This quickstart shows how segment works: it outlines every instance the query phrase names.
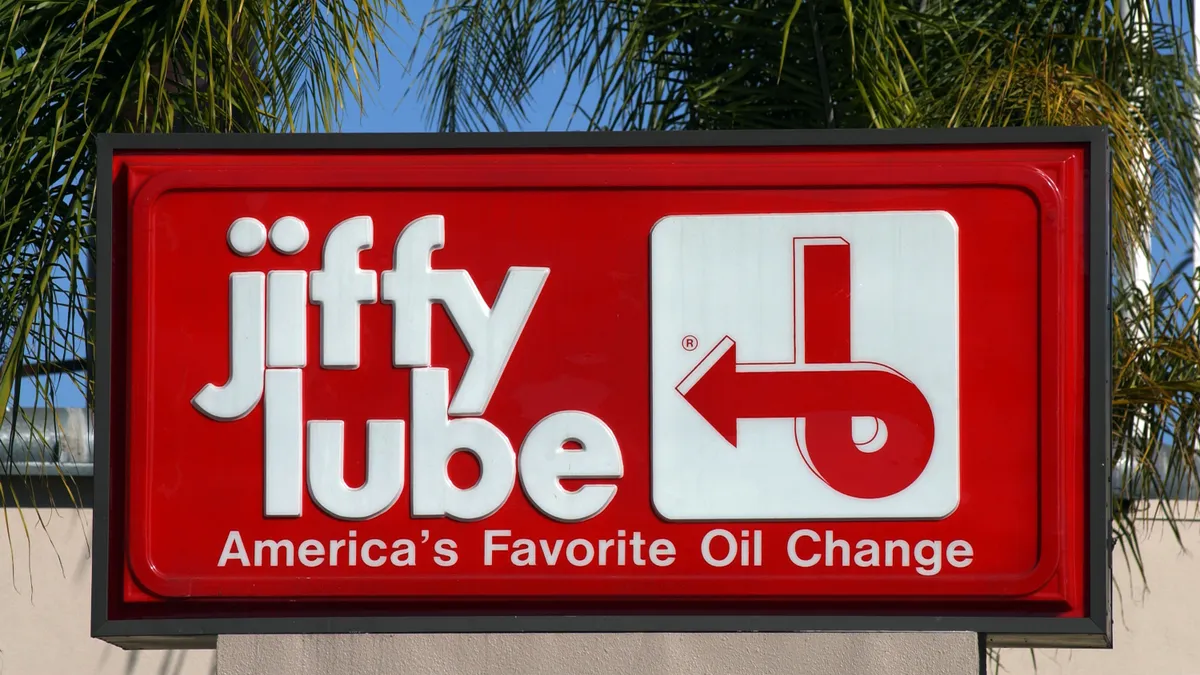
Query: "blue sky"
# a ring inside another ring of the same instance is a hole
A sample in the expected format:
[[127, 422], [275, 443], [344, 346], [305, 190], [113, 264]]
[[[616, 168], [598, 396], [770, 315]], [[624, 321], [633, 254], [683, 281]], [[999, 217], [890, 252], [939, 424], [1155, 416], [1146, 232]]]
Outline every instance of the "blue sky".
[[[381, 73], [377, 87], [366, 86], [363, 90], [372, 90], [361, 111], [350, 102], [343, 121], [341, 132], [424, 132], [433, 130], [427, 125], [425, 101], [419, 98], [415, 72], [408, 72], [406, 66], [418, 38], [421, 23], [428, 13], [432, 4], [431, 0], [408, 0], [405, 5], [412, 24], [407, 24], [398, 12], [389, 13], [388, 18], [394, 32], [387, 41], [398, 58], [381, 60]], [[509, 119], [510, 129], [522, 128], [529, 131], [578, 129], [582, 120], [576, 119], [573, 124], [567, 114], [561, 111], [552, 118], [553, 106], [564, 83], [562, 70], [549, 74], [534, 90], [535, 105], [530, 109], [530, 119], [523, 126]], [[427, 45], [422, 44], [418, 54], [423, 57]]]
[[372, 91], [371, 82], [363, 87], [369, 97], [360, 111], [353, 101], [349, 101], [350, 109], [346, 111], [341, 130], [345, 132], [412, 132], [429, 131], [424, 119], [425, 109], [414, 88], [410, 93], [409, 87], [414, 85], [413, 73], [408, 72], [405, 66], [417, 40], [420, 24], [432, 4], [430, 0], [421, 0], [417, 2], [405, 2], [406, 8], [412, 21], [410, 26], [398, 12], [391, 12], [387, 18], [394, 32], [387, 40], [398, 59], [390, 59], [385, 55], [381, 63], [381, 70], [378, 86]]

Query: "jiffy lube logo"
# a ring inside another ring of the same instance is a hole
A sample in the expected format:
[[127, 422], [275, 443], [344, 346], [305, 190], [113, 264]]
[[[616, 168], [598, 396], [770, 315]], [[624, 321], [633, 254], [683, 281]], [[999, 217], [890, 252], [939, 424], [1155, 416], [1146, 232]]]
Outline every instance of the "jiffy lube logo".
[[[510, 267], [493, 304], [488, 306], [467, 270], [432, 268], [431, 253], [445, 246], [444, 217], [430, 214], [408, 223], [394, 242], [393, 267], [381, 273], [360, 268], [359, 253], [374, 246], [374, 223], [368, 215], [349, 218], [334, 226], [323, 243], [321, 269], [231, 273], [230, 278], [230, 373], [225, 385], [207, 384], [193, 397], [194, 408], [215, 421], [236, 421], [263, 404], [265, 476], [263, 509], [267, 517], [299, 517], [303, 513], [305, 489], [316, 506], [333, 517], [350, 521], [374, 518], [395, 505], [406, 487], [406, 452], [411, 454], [410, 506], [413, 517], [446, 517], [466, 521], [483, 519], [496, 512], [509, 499], [518, 478], [530, 502], [546, 516], [564, 522], [583, 521], [600, 513], [617, 493], [615, 485], [587, 485], [569, 492], [562, 488], [559, 478], [619, 479], [624, 465], [617, 440], [603, 420], [583, 411], [560, 411], [545, 417], [528, 432], [516, 453], [510, 439], [483, 416], [551, 270], [543, 267]], [[412, 370], [410, 418], [367, 421], [367, 480], [354, 489], [344, 481], [344, 421], [305, 418], [302, 404], [303, 368], [308, 365], [306, 308], [310, 303], [319, 306], [319, 366], [328, 369], [356, 369], [360, 365], [360, 306], [380, 302], [391, 305], [393, 318], [392, 365]], [[309, 243], [309, 229], [301, 219], [285, 215], [268, 227], [253, 217], [237, 218], [228, 230], [228, 246], [240, 256], [255, 256], [268, 245], [283, 255], [296, 255]], [[431, 308], [442, 303], [471, 356], [455, 392], [450, 392], [448, 371], [431, 363]], [[461, 449], [477, 457], [481, 471], [477, 484], [465, 490], [453, 484], [447, 474], [448, 459]]]
[[671, 216], [658, 221], [651, 234], [652, 392], [653, 501], [658, 514], [677, 521], [761, 520], [943, 519], [959, 504], [959, 410], [957, 222], [941, 210], [893, 212]]

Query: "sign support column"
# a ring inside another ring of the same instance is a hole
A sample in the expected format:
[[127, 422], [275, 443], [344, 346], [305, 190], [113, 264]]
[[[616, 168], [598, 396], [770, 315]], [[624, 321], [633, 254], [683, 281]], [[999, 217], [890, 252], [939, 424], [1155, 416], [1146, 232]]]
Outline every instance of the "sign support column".
[[217, 675], [344, 675], [351, 672], [367, 675], [558, 675], [569, 670], [574, 675], [692, 675], [698, 674], [747, 675], [802, 672], [806, 675], [856, 675], [876, 672], [891, 675], [981, 675], [980, 642], [973, 633], [891, 633], [715, 634], [551, 634], [290, 636], [226, 635], [218, 637]]

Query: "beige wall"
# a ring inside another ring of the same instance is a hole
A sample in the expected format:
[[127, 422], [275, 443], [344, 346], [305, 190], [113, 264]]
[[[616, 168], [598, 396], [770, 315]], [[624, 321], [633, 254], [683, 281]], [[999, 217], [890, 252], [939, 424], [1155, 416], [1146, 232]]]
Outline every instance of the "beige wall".
[[[5, 509], [7, 531], [0, 529], [0, 578], [0, 620], [0, 675], [210, 675], [216, 669], [212, 651], [124, 652], [89, 637], [90, 569], [89, 549], [91, 510], [70, 508], [26, 510], [24, 524], [17, 509]], [[1142, 549], [1149, 586], [1148, 590], [1125, 566], [1119, 553], [1116, 559], [1115, 650], [1038, 650], [1036, 657], [1038, 675], [1080, 674], [1093, 675], [1140, 673], [1200, 673], [1200, 601], [1200, 563], [1191, 552], [1200, 549], [1200, 519], [1196, 502], [1182, 506], [1190, 518], [1180, 526], [1186, 552], [1181, 550], [1169, 528], [1157, 521], [1143, 531]], [[1002, 653], [1001, 672], [1022, 675], [1035, 672], [1029, 651], [1007, 649]], [[3, 560], [11, 546], [12, 557]]]
[[0, 530], [0, 606], [0, 675], [210, 675], [215, 672], [215, 659], [212, 651], [125, 651], [90, 638], [90, 566], [91, 509], [54, 508], [28, 509], [22, 512], [12, 508], [4, 509], [7, 527]]
[[1035, 650], [1004, 650], [1001, 655], [1001, 673], [1008, 675], [1033, 675], [1036, 666], [1037, 675], [1110, 675], [1148, 674], [1163, 675], [1200, 675], [1200, 558], [1200, 502], [1185, 502], [1175, 507], [1182, 548], [1167, 522], [1148, 518], [1139, 532], [1146, 580], [1144, 585], [1136, 569], [1126, 563], [1118, 548], [1114, 553], [1114, 650]]

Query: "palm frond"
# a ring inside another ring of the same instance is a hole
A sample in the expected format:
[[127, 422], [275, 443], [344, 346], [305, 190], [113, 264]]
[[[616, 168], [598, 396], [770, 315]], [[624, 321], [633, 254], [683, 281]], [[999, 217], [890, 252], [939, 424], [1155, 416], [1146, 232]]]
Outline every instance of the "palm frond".
[[[62, 379], [49, 377], [50, 364], [66, 361], [88, 362], [93, 344], [90, 271], [85, 267], [94, 250], [95, 135], [111, 131], [163, 132], [182, 131], [241, 132], [290, 131], [333, 126], [348, 96], [359, 99], [363, 85], [377, 75], [377, 52], [387, 28], [385, 10], [400, 7], [398, 0], [370, 0], [366, 2], [274, 0], [174, 0], [167, 2], [72, 0], [0, 0], [0, 133], [4, 150], [0, 158], [0, 333], [4, 356], [0, 366], [0, 402], [7, 410], [0, 428], [0, 448], [11, 448], [18, 426], [42, 441], [48, 460], [56, 451], [46, 440], [63, 421], [55, 414], [32, 419], [20, 406], [54, 409]], [[66, 372], [66, 385], [92, 395], [89, 372]], [[0, 489], [0, 507], [14, 502], [16, 491]]]
[[1163, 241], [1177, 241], [1188, 229], [1200, 137], [1193, 122], [1200, 85], [1186, 40], [1186, 19], [1155, 3], [1135, 32], [1101, 3], [1090, 1], [993, 2], [989, 0], [929, 2], [814, 0], [805, 3], [717, 2], [710, 0], [601, 0], [593, 3], [562, 0], [443, 0], [430, 15], [422, 32], [427, 46], [419, 73], [422, 94], [430, 98], [441, 130], [501, 128], [524, 119], [535, 84], [557, 67], [569, 76], [561, 94], [583, 82], [597, 101], [585, 114], [591, 128], [705, 129], [936, 126], [1104, 125], [1112, 129], [1115, 153], [1114, 248], [1118, 265], [1127, 272], [1152, 235]]
[[[1175, 275], [1148, 294], [1124, 284], [1153, 239], [1170, 244], [1189, 237], [1198, 178], [1200, 80], [1190, 45], [1191, 11], [1178, 11], [1173, 3], [1132, 2], [1127, 17], [1096, 0], [811, 0], [769, 3], [758, 0], [442, 0], [422, 31], [427, 47], [419, 73], [423, 93], [433, 98], [439, 129], [488, 128], [521, 121], [535, 84], [555, 67], [569, 75], [561, 94], [583, 86], [595, 103], [582, 110], [582, 94], [572, 104], [593, 128], [680, 129], [1002, 126], [1103, 126], [1109, 129], [1113, 154], [1112, 212], [1117, 324], [1113, 431], [1118, 459], [1127, 463], [1135, 494], [1166, 501], [1175, 476], [1194, 476], [1200, 355], [1194, 341], [1200, 323], [1186, 285]], [[1119, 534], [1126, 534], [1135, 521], [1123, 510], [1116, 519]], [[1139, 560], [1135, 538], [1119, 537], [1132, 559]]]
[[1111, 428], [1113, 449], [1115, 511], [1114, 540], [1142, 573], [1136, 529], [1137, 520], [1145, 508], [1153, 508], [1178, 537], [1176, 522], [1177, 499], [1200, 496], [1200, 308], [1194, 294], [1200, 275], [1170, 274], [1148, 289], [1132, 282], [1121, 282], [1114, 288], [1113, 357], [1113, 415]]

